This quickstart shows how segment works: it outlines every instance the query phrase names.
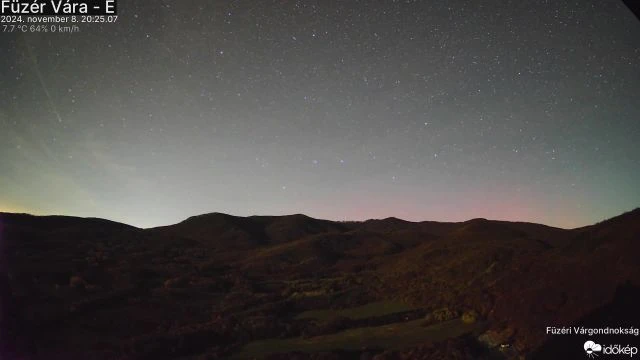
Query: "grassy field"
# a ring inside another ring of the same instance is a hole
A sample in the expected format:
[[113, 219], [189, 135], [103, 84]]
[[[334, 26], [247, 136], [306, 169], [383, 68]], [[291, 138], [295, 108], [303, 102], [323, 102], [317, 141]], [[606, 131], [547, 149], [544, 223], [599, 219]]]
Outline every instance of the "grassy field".
[[333, 334], [309, 338], [271, 339], [249, 343], [235, 358], [257, 358], [271, 354], [294, 351], [311, 352], [316, 352], [336, 350], [359, 350], [363, 348], [376, 349], [400, 349], [410, 347], [429, 342], [436, 342], [459, 336], [472, 331], [479, 325], [475, 324], [465, 324], [459, 319], [449, 321], [426, 327], [421, 326], [423, 319], [413, 321], [402, 322], [381, 326], [350, 329]]
[[325, 310], [313, 310], [304, 312], [295, 317], [298, 319], [307, 319], [326, 320], [340, 316], [355, 319], [362, 319], [371, 317], [382, 316], [402, 312], [414, 310], [414, 308], [399, 302], [394, 302], [385, 301], [381, 302], [370, 303], [362, 306], [345, 309], [341, 309], [335, 310], [331, 309]]

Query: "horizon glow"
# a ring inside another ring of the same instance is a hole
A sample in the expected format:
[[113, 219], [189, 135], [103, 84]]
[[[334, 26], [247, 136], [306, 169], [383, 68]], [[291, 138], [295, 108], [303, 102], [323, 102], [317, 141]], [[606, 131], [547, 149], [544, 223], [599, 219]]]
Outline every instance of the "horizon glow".
[[202, 213], [221, 212], [242, 216], [302, 213], [313, 217], [335, 220], [396, 217], [414, 221], [463, 221], [476, 217], [531, 222], [566, 228], [588, 225], [640, 207], [640, 102], [640, 23], [623, 4], [596, 1], [512, 4], [500, 1], [471, 5], [465, 2], [429, 3], [382, 2], [366, 7], [356, 2], [321, 4], [246, 0], [200, 4], [198, 11], [181, 1], [167, 7], [136, 0], [120, 4], [118, 23], [83, 27], [83, 31], [69, 36], [54, 34], [5, 34], [0, 41], [0, 170], [0, 211], [99, 217], [142, 227], [168, 225]]

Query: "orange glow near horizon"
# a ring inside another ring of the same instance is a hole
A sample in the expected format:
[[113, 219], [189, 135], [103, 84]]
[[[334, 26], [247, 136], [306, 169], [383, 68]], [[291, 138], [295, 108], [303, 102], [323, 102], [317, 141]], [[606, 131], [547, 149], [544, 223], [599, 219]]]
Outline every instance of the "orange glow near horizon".
[[26, 213], [36, 215], [39, 213], [37, 211], [31, 210], [28, 209], [23, 207], [10, 204], [1, 204], [0, 202], [0, 212], [11, 213]]

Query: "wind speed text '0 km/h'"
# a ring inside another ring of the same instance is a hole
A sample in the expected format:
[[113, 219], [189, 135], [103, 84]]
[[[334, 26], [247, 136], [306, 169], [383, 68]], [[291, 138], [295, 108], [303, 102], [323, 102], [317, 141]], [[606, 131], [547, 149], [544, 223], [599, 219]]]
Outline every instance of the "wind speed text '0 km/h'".
[[2, 24], [2, 32], [5, 33], [66, 33], [70, 34], [80, 32], [80, 27], [77, 25], [61, 25], [57, 24], [47, 25], [26, 25]]

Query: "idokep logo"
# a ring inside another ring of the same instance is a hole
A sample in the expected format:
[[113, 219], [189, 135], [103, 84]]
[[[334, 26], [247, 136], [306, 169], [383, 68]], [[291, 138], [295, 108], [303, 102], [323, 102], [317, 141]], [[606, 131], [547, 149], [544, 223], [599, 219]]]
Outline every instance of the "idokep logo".
[[599, 351], [600, 353], [602, 349], [601, 345], [598, 344], [590, 340], [586, 342], [585, 342], [583, 347], [589, 358], [593, 358], [597, 356]]
[[634, 346], [628, 346], [630, 345], [623, 346], [618, 344], [614, 345], [605, 345], [603, 346], [594, 342], [590, 340], [584, 343], [583, 347], [586, 353], [589, 358], [593, 358], [598, 357], [600, 352], [605, 355], [627, 355], [630, 357], [632, 357], [638, 353], [638, 348]]

